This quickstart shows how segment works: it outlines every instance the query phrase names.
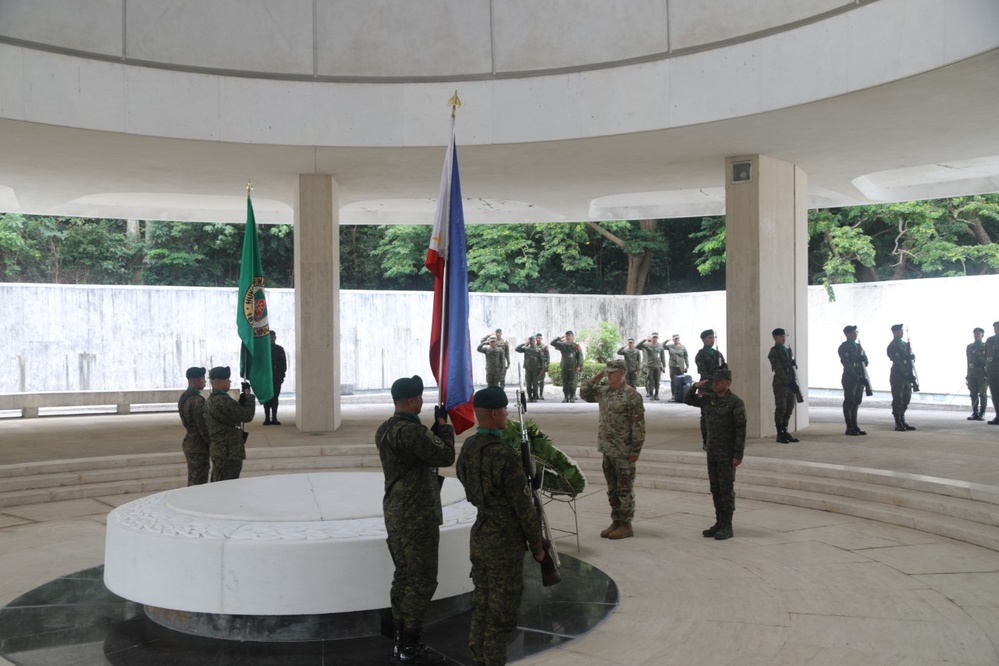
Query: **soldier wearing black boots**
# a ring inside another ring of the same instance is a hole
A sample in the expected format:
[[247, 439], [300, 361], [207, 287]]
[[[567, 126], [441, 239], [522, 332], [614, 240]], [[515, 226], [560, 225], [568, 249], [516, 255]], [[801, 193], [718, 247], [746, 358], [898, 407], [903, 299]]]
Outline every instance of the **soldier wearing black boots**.
[[857, 421], [859, 405], [861, 404], [868, 382], [866, 375], [866, 368], [868, 360], [862, 346], [857, 342], [858, 334], [858, 327], [854, 325], [849, 325], [842, 329], [847, 339], [838, 348], [839, 357], [844, 369], [841, 380], [844, 392], [843, 411], [846, 427], [845, 435], [856, 436], [867, 435], [866, 431], [860, 430]]
[[976, 326], [973, 331], [974, 342], [968, 344], [966, 349], [967, 363], [967, 370], [966, 381], [970, 394], [972, 406], [972, 414], [966, 420], [983, 421], [988, 402], [988, 380], [986, 371], [987, 359], [986, 347], [983, 341], [984, 329]]
[[890, 382], [892, 397], [892, 413], [895, 420], [895, 431], [902, 431], [916, 430], [916, 428], [908, 424], [905, 419], [905, 413], [910, 402], [913, 388], [913, 362], [915, 358], [908, 343], [902, 339], [903, 335], [903, 324], [896, 324], [891, 327], [893, 339], [887, 348], [887, 354], [892, 363], [890, 374]]
[[775, 343], [768, 355], [774, 374], [773, 385], [773, 392], [775, 400], [775, 426], [777, 430], [777, 441], [781, 443], [795, 443], [800, 441], [788, 432], [789, 421], [796, 403], [796, 378], [795, 369], [797, 365], [791, 348], [786, 345], [786, 331], [782, 328], [777, 328], [772, 331], [772, 336]]

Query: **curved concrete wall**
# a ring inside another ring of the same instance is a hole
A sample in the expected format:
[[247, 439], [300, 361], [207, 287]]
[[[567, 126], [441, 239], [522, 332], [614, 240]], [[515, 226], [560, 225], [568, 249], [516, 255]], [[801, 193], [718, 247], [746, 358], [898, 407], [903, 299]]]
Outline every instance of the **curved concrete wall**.
[[321, 146], [416, 146], [441, 144], [439, 125], [425, 120], [438, 117], [456, 86], [465, 102], [462, 137], [465, 144], [512, 143], [600, 136], [692, 125], [807, 103], [908, 77], [999, 47], [999, 4], [991, 0], [879, 0], [870, 3], [839, 0], [715, 0], [553, 1], [425, 0], [421, 3], [293, 0], [193, 2], [178, 0], [6, 0], [0, 8], [0, 117], [89, 129], [203, 140]]
[[[20, 314], [0, 321], [0, 335], [5, 342], [0, 358], [0, 393], [87, 389], [94, 390], [170, 388], [184, 386], [183, 372], [190, 365], [238, 365], [239, 342], [234, 327], [235, 292], [231, 289], [0, 284], [0, 300], [8, 311]], [[809, 288], [809, 358], [802, 374], [812, 388], [839, 389], [841, 369], [836, 352], [845, 324], [857, 324], [871, 363], [870, 374], [874, 389], [887, 392], [889, 363], [884, 349], [891, 340], [890, 325], [902, 322], [910, 329], [924, 393], [953, 394], [964, 400], [965, 351], [975, 325], [989, 329], [994, 315], [982, 311], [981, 295], [999, 290], [999, 275], [845, 285], [836, 286], [837, 301], [829, 303], [822, 287]], [[729, 349], [724, 291], [641, 297], [522, 294], [471, 294], [470, 328], [473, 342], [499, 326], [513, 342], [540, 331], [548, 339], [567, 330], [596, 329], [600, 321], [612, 322], [624, 335], [643, 336], [656, 329], [663, 337], [679, 332], [693, 359], [700, 330], [711, 327], [719, 331], [719, 349]], [[385, 389], [399, 376], [418, 374], [431, 378], [428, 356], [431, 292], [342, 291], [341, 296], [341, 380], [361, 390]], [[288, 391], [295, 385], [294, 291], [273, 288], [268, 290], [269, 318], [289, 356]], [[483, 355], [472, 352], [475, 378], [485, 378]], [[788, 322], [766, 322], [764, 339], [769, 340], [769, 329]], [[507, 384], [516, 382], [516, 371], [510, 371]]]

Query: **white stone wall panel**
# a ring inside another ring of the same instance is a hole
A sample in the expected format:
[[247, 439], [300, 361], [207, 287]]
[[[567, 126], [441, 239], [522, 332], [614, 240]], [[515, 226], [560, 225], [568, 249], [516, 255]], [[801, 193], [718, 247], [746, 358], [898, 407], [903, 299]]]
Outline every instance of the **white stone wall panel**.
[[123, 53], [122, 35], [122, 16], [124, 0], [4, 0], [0, 5], [0, 36], [102, 55], [120, 57]]

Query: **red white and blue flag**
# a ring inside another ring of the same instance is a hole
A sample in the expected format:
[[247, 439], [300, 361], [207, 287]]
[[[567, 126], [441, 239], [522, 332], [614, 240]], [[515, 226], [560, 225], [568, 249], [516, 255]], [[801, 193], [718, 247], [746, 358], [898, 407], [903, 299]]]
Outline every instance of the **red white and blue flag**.
[[456, 146], [453, 124], [451, 138], [446, 154], [434, 226], [425, 264], [434, 277], [434, 306], [430, 350], [430, 364], [440, 392], [440, 400], [448, 411], [450, 419], [457, 434], [474, 426], [472, 361], [468, 323], [469, 311], [466, 241]]

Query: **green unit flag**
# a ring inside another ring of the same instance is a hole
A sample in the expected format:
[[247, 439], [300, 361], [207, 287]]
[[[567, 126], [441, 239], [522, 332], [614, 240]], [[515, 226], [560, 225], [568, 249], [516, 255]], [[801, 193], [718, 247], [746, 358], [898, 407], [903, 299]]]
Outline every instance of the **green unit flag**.
[[249, 382], [258, 401], [262, 403], [272, 400], [274, 391], [272, 369], [270, 333], [265, 292], [265, 280], [263, 274], [252, 202], [248, 195], [247, 204], [247, 218], [242, 253], [239, 283], [239, 302], [237, 308], [237, 329], [242, 342], [240, 357], [240, 376]]

